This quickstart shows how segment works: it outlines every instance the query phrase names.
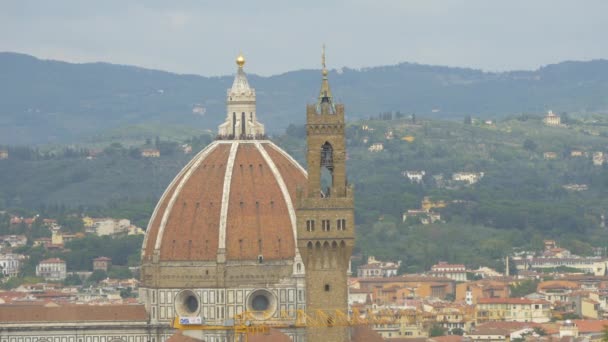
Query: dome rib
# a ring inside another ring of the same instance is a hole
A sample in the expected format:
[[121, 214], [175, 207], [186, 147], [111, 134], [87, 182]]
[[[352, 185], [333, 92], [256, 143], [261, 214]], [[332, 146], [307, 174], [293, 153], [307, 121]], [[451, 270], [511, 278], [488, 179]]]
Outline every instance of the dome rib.
[[169, 194], [175, 194], [175, 186], [182, 181], [186, 170], [191, 170], [193, 165], [198, 161], [204, 159], [216, 146], [216, 144], [210, 144], [196, 155], [175, 177], [171, 182], [159, 200], [152, 214], [148, 224], [142, 245], [142, 258], [147, 255], [150, 256], [151, 253], [146, 253], [147, 249], [153, 246], [148, 246], [148, 240], [151, 235], [154, 237], [154, 245], [155, 247], [158, 236], [158, 231], [153, 233], [155, 226], [160, 227], [161, 224], [155, 225], [157, 217], [160, 211], [166, 212], [166, 202], [165, 200]]
[[196, 162], [189, 167], [186, 173], [175, 190], [173, 192], [172, 196], [164, 213], [161, 222], [155, 243], [155, 251], [160, 250], [163, 239], [164, 232], [166, 227], [167, 221], [177, 198], [179, 196], [184, 185], [187, 182], [194, 171], [197, 170], [202, 161], [206, 159], [206, 158], [219, 144], [215, 143], [210, 145], [209, 148], [200, 153], [198, 158], [196, 158]]
[[298, 260], [295, 200], [297, 191], [306, 181], [306, 174], [298, 164], [277, 146], [266, 140], [219, 140], [212, 143], [193, 158], [172, 181], [162, 196], [151, 217], [142, 250], [142, 260], [144, 264], [162, 262], [188, 262], [197, 261], [212, 262], [257, 261], [260, 255], [267, 261], [284, 260]]
[[269, 141], [268, 144], [270, 146], [293, 164], [293, 166], [297, 167], [305, 176], [306, 177], [308, 176], [307, 171], [290, 155], [276, 145], [271, 141]]
[[[287, 205], [293, 233], [294, 241], [297, 241], [297, 224], [295, 212], [291, 198], [285, 182], [282, 176], [274, 162], [266, 151], [258, 141], [254, 144], [263, 157], [265, 161], [270, 168], [280, 188], [283, 198]], [[297, 253], [297, 245], [296, 248], [296, 255]]]
[[230, 193], [230, 189], [234, 163], [239, 145], [239, 141], [231, 142], [231, 145], [230, 153], [228, 158], [226, 170], [224, 178], [222, 197], [220, 216], [219, 234], [218, 247], [220, 253], [225, 253], [226, 245], [226, 230]]

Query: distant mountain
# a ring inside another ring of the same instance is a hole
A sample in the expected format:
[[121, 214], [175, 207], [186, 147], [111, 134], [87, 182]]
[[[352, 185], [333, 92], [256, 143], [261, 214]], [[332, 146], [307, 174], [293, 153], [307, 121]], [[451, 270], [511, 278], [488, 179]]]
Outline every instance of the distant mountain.
[[[210, 77], [177, 74], [128, 66], [99, 63], [76, 64], [38, 59], [27, 55], [12, 53], [0, 53], [0, 144], [26, 144], [80, 142], [119, 128], [147, 124], [157, 127], [184, 126], [214, 130], [224, 119], [226, 89], [231, 86], [232, 76]], [[396, 65], [355, 70], [346, 68], [329, 72], [334, 96], [347, 105], [347, 113], [351, 119], [367, 117], [385, 111], [398, 111], [431, 117], [458, 118], [468, 115], [497, 118], [519, 112], [543, 112], [549, 108], [557, 112], [608, 111], [608, 60], [598, 60], [587, 62], [566, 62], [530, 71], [491, 73], [470, 69], [442, 67], [404, 63]], [[290, 123], [303, 123], [305, 104], [315, 101], [320, 79], [319, 70], [302, 70], [269, 77], [249, 76], [250, 82], [257, 90], [259, 119], [272, 131], [282, 130]], [[204, 108], [204, 114], [192, 112], [195, 105]]]

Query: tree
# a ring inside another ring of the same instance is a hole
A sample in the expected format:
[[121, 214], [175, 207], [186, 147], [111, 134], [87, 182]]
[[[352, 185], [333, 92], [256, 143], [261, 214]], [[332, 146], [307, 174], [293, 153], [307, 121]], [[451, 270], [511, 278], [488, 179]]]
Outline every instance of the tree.
[[534, 332], [535, 333], [540, 336], [546, 336], [547, 334], [547, 332], [541, 327], [535, 327], [533, 328]]
[[122, 144], [117, 142], [114, 142], [109, 146], [104, 149], [104, 153], [110, 156], [121, 156], [125, 154], [125, 150]]
[[82, 281], [80, 278], [77, 274], [69, 274], [64, 281], [64, 285], [67, 286], [73, 286], [82, 285]]
[[71, 233], [81, 232], [84, 231], [84, 223], [78, 215], [71, 214], [69, 215], [63, 215], [58, 218], [57, 223], [61, 226], [63, 231]]
[[535, 151], [537, 148], [537, 144], [533, 141], [530, 139], [526, 139], [523, 144], [523, 148], [530, 151]]
[[472, 117], [470, 115], [466, 115], [464, 119], [464, 124], [467, 125], [472, 125]]
[[440, 325], [439, 324], [435, 324], [430, 328], [429, 332], [429, 336], [432, 337], [440, 336], [444, 336], [446, 332], [446, 329]]
[[523, 281], [517, 285], [511, 285], [510, 288], [511, 292], [510, 297], [515, 298], [523, 297], [532, 293], [536, 292], [537, 287], [538, 285], [538, 281], [536, 280], [532, 280], [528, 279]]
[[463, 336], [465, 331], [461, 328], [454, 328], [451, 330], [451, 334], [454, 335], [456, 335]]
[[608, 342], [608, 325], [604, 325], [602, 331], [602, 342]]
[[107, 275], [105, 271], [101, 270], [95, 270], [89, 277], [87, 280], [87, 282], [92, 283], [98, 283], [98, 282], [107, 278]]
[[120, 290], [120, 294], [121, 298], [133, 298], [137, 297], [137, 294], [133, 292], [131, 287], [127, 287], [126, 289], [122, 289]]
[[133, 277], [132, 273], [128, 267], [124, 267], [114, 266], [109, 270], [108, 275], [108, 277], [114, 279], [128, 279]]

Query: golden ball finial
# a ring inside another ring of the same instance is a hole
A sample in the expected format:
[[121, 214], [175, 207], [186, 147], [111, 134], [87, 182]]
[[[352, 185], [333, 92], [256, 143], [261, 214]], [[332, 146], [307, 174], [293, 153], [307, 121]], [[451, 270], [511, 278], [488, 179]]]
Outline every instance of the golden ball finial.
[[243, 55], [242, 56], [242, 52], [236, 59], [236, 64], [241, 68], [243, 67], [245, 63], [245, 59]]
[[325, 68], [322, 69], [322, 74], [323, 76], [327, 76], [328, 74], [328, 70]]

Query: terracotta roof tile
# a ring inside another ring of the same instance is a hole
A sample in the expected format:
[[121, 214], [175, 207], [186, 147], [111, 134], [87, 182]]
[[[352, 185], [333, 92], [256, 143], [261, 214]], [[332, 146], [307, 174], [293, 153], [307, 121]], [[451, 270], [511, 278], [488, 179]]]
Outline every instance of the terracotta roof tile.
[[[160, 261], [216, 261], [219, 243], [220, 215], [225, 179], [230, 180], [230, 193], [228, 197], [228, 210], [226, 218], [226, 260], [255, 260], [260, 254], [267, 260], [290, 259], [295, 256], [296, 243], [287, 203], [275, 174], [254, 141], [237, 141], [228, 143], [215, 141], [207, 154], [199, 154], [180, 173], [158, 203], [156, 212], [151, 219], [145, 241], [143, 257], [144, 262], [151, 261], [157, 239], [162, 238], [160, 253]], [[261, 147], [268, 155], [283, 181], [289, 194], [289, 200], [294, 203], [297, 188], [305, 185], [306, 175], [301, 167], [268, 141], [259, 141]], [[238, 144], [231, 174], [226, 178], [227, 166], [231, 148], [235, 142]], [[163, 236], [159, 237], [159, 228], [167, 210], [171, 210], [167, 215]], [[173, 207], [168, 204], [174, 198]]]
[[573, 320], [573, 323], [575, 323], [579, 330], [579, 333], [591, 333], [602, 332], [605, 327], [608, 326], [608, 320]]
[[9, 323], [44, 322], [60, 322], [103, 321], [147, 321], [147, 314], [143, 305], [69, 305], [54, 307], [50, 307], [38, 305], [0, 305], [0, 322]]

